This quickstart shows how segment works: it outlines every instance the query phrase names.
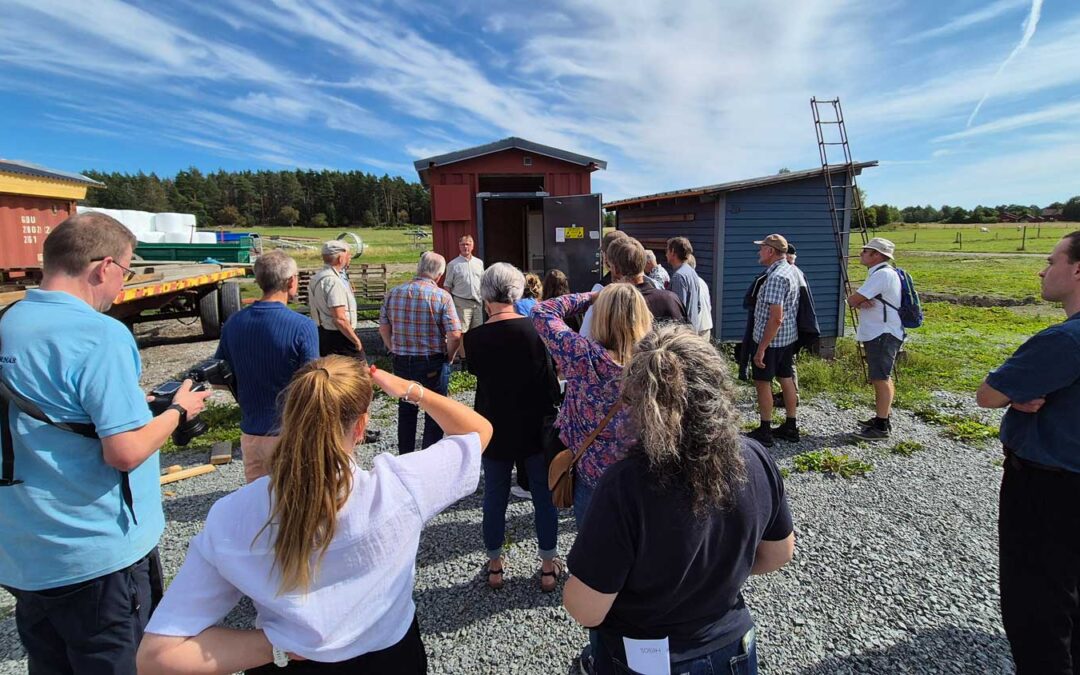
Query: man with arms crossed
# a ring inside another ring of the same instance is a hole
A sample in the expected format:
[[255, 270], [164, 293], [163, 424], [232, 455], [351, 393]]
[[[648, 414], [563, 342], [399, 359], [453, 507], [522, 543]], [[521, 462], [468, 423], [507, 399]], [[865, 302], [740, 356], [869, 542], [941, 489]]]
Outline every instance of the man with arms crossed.
[[[141, 365], [134, 337], [121, 322], [104, 315], [133, 272], [129, 269], [136, 240], [119, 222], [102, 213], [74, 215], [56, 227], [43, 243], [43, 282], [5, 312], [0, 322], [0, 379], [8, 390], [0, 399], [0, 444], [4, 445], [3, 480], [0, 492], [0, 583], [16, 598], [15, 621], [32, 673], [135, 674], [135, 653], [151, 613], [163, 593], [157, 544], [164, 527], [159, 478], [158, 450], [180, 422], [200, 413], [210, 392], [191, 392], [191, 381], [184, 381], [168, 410], [153, 418], [139, 383]], [[33, 407], [53, 424], [26, 414]]]
[[1003, 365], [989, 374], [977, 392], [977, 404], [990, 408], [1008, 407], [999, 431], [1006, 455], [999, 502], [999, 573], [1002, 619], [1019, 675], [1075, 674], [1080, 666], [1080, 454], [1080, 435], [1075, 431], [1080, 410], [1080, 230], [1065, 236], [1055, 247], [1040, 275], [1042, 299], [1062, 303], [1067, 319], [1029, 338]]
[[875, 393], [875, 416], [861, 423], [861, 429], [854, 434], [858, 439], [873, 440], [887, 440], [891, 433], [891, 406], [894, 396], [894, 386], [891, 377], [896, 358], [905, 338], [905, 334], [897, 308], [901, 306], [901, 284], [899, 275], [889, 263], [893, 260], [895, 245], [885, 238], [873, 238], [862, 248], [859, 261], [868, 268], [868, 277], [861, 287], [847, 299], [849, 306], [859, 309], [859, 321], [855, 337], [863, 345], [869, 376]]

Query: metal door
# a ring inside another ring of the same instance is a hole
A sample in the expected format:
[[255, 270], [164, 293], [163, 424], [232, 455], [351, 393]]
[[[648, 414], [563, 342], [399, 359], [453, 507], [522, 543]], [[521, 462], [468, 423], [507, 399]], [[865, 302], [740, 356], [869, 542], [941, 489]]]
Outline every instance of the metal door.
[[545, 270], [559, 269], [567, 275], [572, 293], [589, 291], [601, 278], [600, 249], [601, 227], [601, 194], [575, 195], [543, 198]]

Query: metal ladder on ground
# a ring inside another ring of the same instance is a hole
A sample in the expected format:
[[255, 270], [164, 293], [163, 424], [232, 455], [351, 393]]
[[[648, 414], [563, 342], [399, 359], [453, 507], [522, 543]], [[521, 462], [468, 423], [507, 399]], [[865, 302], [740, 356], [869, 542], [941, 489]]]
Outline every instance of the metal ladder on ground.
[[[810, 100], [821, 163], [826, 186], [827, 199], [833, 230], [845, 299], [853, 293], [848, 271], [850, 256], [849, 242], [852, 234], [858, 236], [864, 246], [868, 241], [868, 232], [863, 205], [856, 178], [856, 172], [849, 145], [842, 109], [839, 98], [820, 100], [815, 97]], [[858, 326], [858, 311], [848, 306], [848, 313], [853, 326]], [[860, 345], [858, 350], [865, 369], [865, 359]], [[837, 184], [833, 178], [838, 173], [843, 179]], [[834, 148], [830, 156], [830, 147]]]

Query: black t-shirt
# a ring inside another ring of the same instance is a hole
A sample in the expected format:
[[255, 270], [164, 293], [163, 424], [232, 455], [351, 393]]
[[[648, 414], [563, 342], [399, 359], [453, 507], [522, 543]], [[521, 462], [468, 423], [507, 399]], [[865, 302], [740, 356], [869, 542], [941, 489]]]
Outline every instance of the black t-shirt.
[[553, 362], [547, 349], [534, 327], [531, 319], [522, 317], [489, 323], [470, 329], [464, 336], [468, 370], [478, 377], [474, 408], [493, 424], [494, 434], [484, 456], [494, 459], [519, 459], [542, 451], [542, 422], [544, 417], [556, 413], [559, 390]]
[[754, 625], [740, 591], [749, 576], [759, 542], [784, 540], [792, 531], [792, 520], [779, 471], [765, 449], [755, 441], [742, 439], [748, 480], [743, 484], [730, 509], [701, 516], [693, 513], [689, 491], [682, 489], [662, 489], [648, 471], [647, 460], [637, 452], [606, 470], [598, 484], [568, 559], [571, 572], [590, 588], [602, 593], [619, 593], [600, 628], [603, 635], [647, 639], [668, 638], [673, 661], [694, 657], [702, 646], [730, 644]]
[[657, 322], [664, 321], [672, 321], [686, 323], [687, 319], [685, 308], [676, 294], [668, 290], [656, 288], [652, 283], [647, 280], [634, 285], [641, 293], [650, 311]]

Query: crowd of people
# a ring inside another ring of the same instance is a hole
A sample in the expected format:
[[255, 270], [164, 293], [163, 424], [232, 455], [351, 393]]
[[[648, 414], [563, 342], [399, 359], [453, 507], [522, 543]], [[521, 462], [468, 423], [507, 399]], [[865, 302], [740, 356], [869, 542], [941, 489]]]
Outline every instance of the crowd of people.
[[[323, 246], [325, 268], [310, 281], [310, 320], [287, 308], [299, 290], [296, 263], [281, 251], [259, 256], [254, 273], [263, 297], [226, 322], [217, 355], [234, 369], [246, 486], [216, 501], [169, 589], [164, 592], [157, 543], [164, 529], [157, 450], [177, 425], [199, 414], [209, 393], [183, 383], [169, 408], [154, 418], [139, 387], [140, 359], [130, 330], [103, 314], [129, 275], [134, 241], [120, 223], [100, 213], [70, 217], [46, 239], [42, 286], [0, 313], [0, 417], [4, 467], [0, 489], [0, 582], [16, 598], [16, 623], [32, 673], [235, 672], [426, 672], [427, 661], [412, 593], [416, 555], [424, 524], [483, 484], [483, 580], [494, 590], [509, 584], [504, 549], [507, 507], [513, 487], [526, 488], [533, 507], [539, 565], [532, 577], [544, 593], [560, 588], [567, 613], [590, 632], [577, 664], [587, 673], [756, 672], [756, 631], [740, 590], [750, 576], [776, 571], [793, 557], [795, 541], [783, 480], [766, 446], [798, 438], [795, 352], [815, 338], [812, 297], [789, 241], [777, 233], [756, 242], [764, 271], [747, 292], [748, 327], [741, 351], [755, 382], [760, 425], [742, 435], [728, 362], [712, 340], [709, 289], [696, 273], [692, 244], [682, 236], [667, 241], [668, 273], [639, 242], [617, 231], [603, 236], [600, 252], [609, 272], [590, 293], [570, 293], [566, 274], [551, 269], [542, 280], [503, 262], [485, 266], [465, 236], [453, 262], [426, 251], [412, 280], [389, 291], [379, 315], [379, 334], [391, 357], [393, 374], [369, 364], [356, 328], [355, 299], [346, 274], [350, 251], [338, 241]], [[1070, 319], [1033, 337], [978, 390], [979, 405], [1010, 408], [1001, 430], [1008, 457], [1001, 497], [1001, 592], [1005, 627], [1021, 673], [1070, 673], [1080, 651], [1075, 492], [1080, 454], [1069, 420], [1080, 402], [1080, 242], [1080, 231], [1061, 240], [1042, 274], [1044, 299], [1062, 302]], [[857, 433], [874, 440], [891, 434], [892, 368], [905, 335], [891, 315], [900, 304], [893, 243], [878, 238], [861, 250], [869, 278], [847, 301], [862, 317], [857, 338], [864, 345], [877, 406]], [[397, 453], [378, 454], [368, 470], [355, 460], [356, 445], [372, 439], [369, 412], [376, 389], [398, 400]], [[459, 358], [478, 381], [473, 409], [446, 396], [450, 368]], [[259, 613], [255, 629], [224, 628], [219, 622], [244, 595]], [[564, 564], [558, 552], [558, 507], [571, 507], [578, 532]], [[773, 379], [779, 379], [786, 422], [772, 429]], [[420, 449], [416, 450], [419, 411], [425, 412]]]

